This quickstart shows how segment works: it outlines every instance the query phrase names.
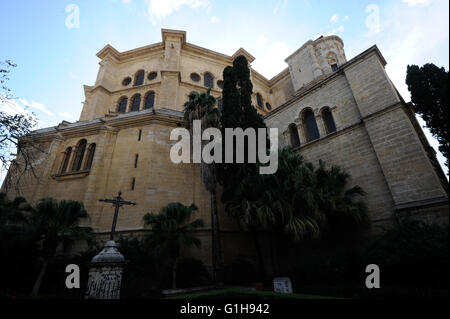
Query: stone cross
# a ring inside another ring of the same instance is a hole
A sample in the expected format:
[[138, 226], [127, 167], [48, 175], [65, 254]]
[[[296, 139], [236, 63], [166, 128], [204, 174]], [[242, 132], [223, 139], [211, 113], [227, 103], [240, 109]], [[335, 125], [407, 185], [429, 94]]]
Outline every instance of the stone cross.
[[113, 198], [114, 199], [99, 199], [99, 201], [103, 202], [112, 203], [115, 207], [115, 211], [113, 220], [112, 229], [110, 235], [110, 240], [113, 241], [116, 227], [119, 210], [120, 206], [125, 205], [136, 205], [136, 203], [127, 201], [124, 201], [120, 194], [122, 194], [119, 190], [118, 196]]

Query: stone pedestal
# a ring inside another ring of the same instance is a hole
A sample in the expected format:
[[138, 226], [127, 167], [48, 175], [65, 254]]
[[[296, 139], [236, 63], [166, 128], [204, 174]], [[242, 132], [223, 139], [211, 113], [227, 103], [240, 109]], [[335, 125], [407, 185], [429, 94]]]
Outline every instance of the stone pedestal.
[[85, 298], [88, 299], [119, 299], [123, 268], [126, 262], [124, 256], [117, 250], [115, 241], [109, 240], [105, 245], [102, 251], [91, 259], [91, 265]]

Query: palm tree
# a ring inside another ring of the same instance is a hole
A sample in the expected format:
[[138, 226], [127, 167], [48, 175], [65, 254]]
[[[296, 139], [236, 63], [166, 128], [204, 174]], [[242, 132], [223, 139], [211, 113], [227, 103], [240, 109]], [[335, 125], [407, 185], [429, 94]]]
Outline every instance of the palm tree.
[[[217, 178], [216, 168], [214, 163], [208, 164], [202, 160], [200, 164], [200, 172], [203, 183], [210, 194], [211, 221], [212, 233], [212, 249], [213, 281], [222, 285], [223, 277], [223, 265], [220, 238], [220, 230], [218, 217], [216, 192]], [[184, 105], [184, 115], [185, 127], [190, 129], [192, 134], [192, 124], [194, 120], [201, 120], [202, 134], [205, 129], [213, 127], [218, 128], [220, 124], [220, 112], [219, 108], [215, 107], [216, 99], [210, 93], [210, 88], [206, 92], [200, 93], [193, 92], [189, 95], [189, 99]], [[202, 140], [202, 151], [204, 145], [209, 142]]]
[[[367, 206], [357, 198], [366, 194], [359, 186], [348, 187], [350, 175], [344, 172], [338, 167], [334, 166], [327, 170], [321, 160], [317, 169], [310, 163], [305, 162], [303, 158], [295, 153], [291, 149], [285, 148], [279, 152], [277, 173], [270, 175], [249, 174], [238, 183], [231, 197], [225, 204], [227, 211], [247, 226], [260, 228], [288, 236], [297, 242], [305, 238], [318, 238], [326, 231], [343, 231], [368, 224]], [[275, 237], [270, 242], [274, 243]]]
[[16, 227], [25, 222], [26, 218], [26, 214], [32, 211], [32, 208], [23, 197], [17, 197], [12, 201], [8, 199], [6, 193], [0, 193], [0, 227]]
[[51, 198], [42, 198], [35, 207], [30, 218], [30, 223], [34, 229], [35, 239], [42, 242], [40, 252], [42, 263], [40, 271], [34, 285], [32, 292], [32, 296], [37, 296], [48, 265], [50, 261], [60, 253], [70, 249], [75, 241], [80, 240], [87, 240], [88, 244], [92, 238], [92, 228], [79, 226], [80, 219], [89, 217], [81, 202], [63, 200], [59, 202]]
[[151, 225], [153, 231], [149, 237], [152, 244], [161, 252], [167, 253], [172, 267], [172, 288], [176, 289], [176, 276], [178, 259], [179, 259], [181, 245], [189, 246], [194, 245], [199, 248], [201, 243], [198, 238], [194, 237], [191, 232], [204, 225], [202, 219], [196, 219], [190, 222], [192, 216], [198, 209], [194, 204], [187, 206], [180, 203], [170, 203], [162, 208], [159, 214], [148, 213], [143, 217], [145, 225]]

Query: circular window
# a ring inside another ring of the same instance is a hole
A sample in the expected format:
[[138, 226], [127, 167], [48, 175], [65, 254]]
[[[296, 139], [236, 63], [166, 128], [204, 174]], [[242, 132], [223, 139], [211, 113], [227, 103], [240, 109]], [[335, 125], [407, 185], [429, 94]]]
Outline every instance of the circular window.
[[154, 80], [157, 76], [157, 72], [150, 72], [148, 76], [148, 80]]
[[272, 108], [270, 104], [268, 103], [266, 103], [266, 107], [269, 111], [273, 109]]
[[126, 86], [130, 84], [132, 80], [131, 77], [127, 77], [122, 81], [122, 85]]
[[222, 89], [223, 89], [224, 82], [222, 80], [218, 80], [217, 82], [217, 86]]
[[192, 81], [197, 82], [201, 81], [199, 80], [201, 79], [199, 74], [195, 73], [191, 73], [190, 77]]

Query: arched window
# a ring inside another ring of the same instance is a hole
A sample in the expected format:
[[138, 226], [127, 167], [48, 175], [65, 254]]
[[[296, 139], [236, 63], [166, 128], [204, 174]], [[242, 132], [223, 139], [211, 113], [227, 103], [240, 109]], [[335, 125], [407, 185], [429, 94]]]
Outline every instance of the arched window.
[[61, 168], [60, 173], [65, 173], [67, 170], [69, 163], [70, 158], [72, 151], [72, 147], [68, 147], [64, 153], [64, 155], [62, 164]]
[[262, 97], [260, 93], [257, 93], [256, 95], [257, 103], [258, 107], [262, 109], [263, 107], [263, 101]]
[[140, 70], [136, 73], [135, 77], [135, 81], [134, 86], [138, 86], [143, 84], [144, 80], [145, 73], [144, 70]]
[[337, 71], [338, 69], [338, 64], [337, 55], [333, 52], [329, 52], [327, 55], [327, 61], [331, 68], [333, 72]]
[[148, 92], [145, 98], [144, 110], [145, 109], [149, 109], [154, 107], [155, 96], [155, 92], [151, 91], [149, 92]]
[[327, 134], [331, 133], [336, 131], [336, 128], [334, 120], [330, 109], [327, 106], [322, 112], [322, 118], [324, 122]]
[[120, 113], [122, 113], [126, 112], [127, 105], [128, 101], [128, 98], [126, 97], [122, 97], [119, 101], [118, 106], [118, 110], [116, 110]]
[[97, 144], [93, 143], [88, 147], [87, 153], [86, 162], [84, 166], [85, 171], [86, 170], [90, 170], [90, 168], [91, 168], [94, 156], [96, 145]]
[[300, 140], [296, 124], [292, 123], [289, 126], [289, 130], [291, 146], [293, 147], [297, 147], [300, 146]]
[[204, 76], [204, 86], [208, 88], [213, 88], [213, 76], [209, 73], [205, 73]]
[[77, 146], [74, 160], [72, 167], [72, 171], [79, 171], [81, 167], [86, 147], [87, 142], [86, 139], [81, 139], [83, 140], [80, 140]]
[[303, 124], [305, 128], [305, 132], [307, 137], [307, 141], [309, 142], [319, 138], [320, 136], [315, 118], [313, 111], [310, 109], [306, 109], [303, 113]]
[[137, 94], [133, 96], [131, 103], [131, 110], [129, 111], [139, 111], [140, 108], [141, 96], [140, 94]]

